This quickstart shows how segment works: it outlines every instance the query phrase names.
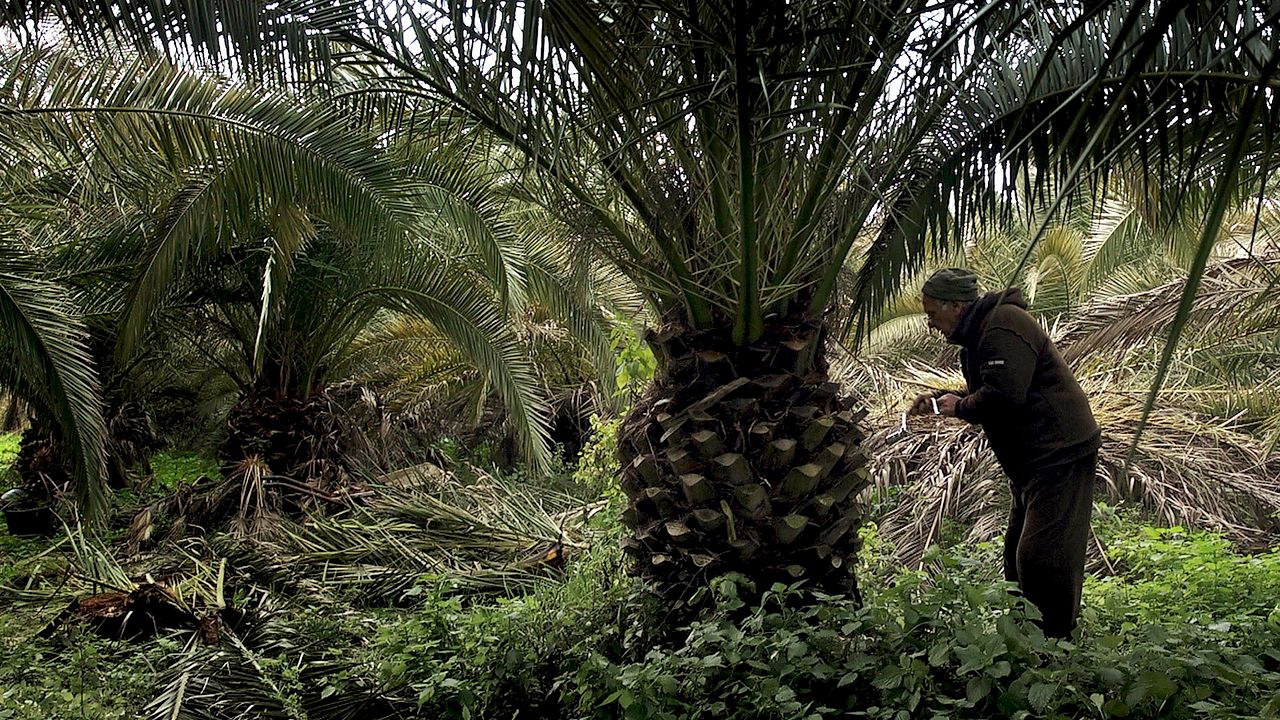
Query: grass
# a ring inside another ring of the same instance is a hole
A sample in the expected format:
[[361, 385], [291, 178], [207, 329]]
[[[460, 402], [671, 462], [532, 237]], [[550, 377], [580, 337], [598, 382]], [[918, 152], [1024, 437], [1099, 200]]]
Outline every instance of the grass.
[[170, 491], [182, 484], [191, 484], [201, 476], [218, 477], [219, 467], [217, 461], [205, 453], [189, 450], [175, 450], [157, 453], [151, 460], [154, 477], [154, 486], [165, 491]]
[[11, 467], [17, 456], [21, 437], [20, 433], [0, 433], [0, 492], [7, 489], [15, 484]]
[[6, 466], [12, 463], [17, 457], [20, 439], [21, 435], [18, 433], [8, 432], [6, 433], [0, 433], [0, 466]]

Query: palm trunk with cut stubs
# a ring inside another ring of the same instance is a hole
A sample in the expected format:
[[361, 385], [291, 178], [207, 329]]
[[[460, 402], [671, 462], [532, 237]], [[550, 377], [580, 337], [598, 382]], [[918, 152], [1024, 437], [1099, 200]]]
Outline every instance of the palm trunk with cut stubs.
[[71, 468], [65, 457], [65, 452], [56, 432], [38, 418], [22, 433], [14, 468], [28, 494], [27, 503], [32, 506], [45, 505], [54, 500], [58, 494], [70, 486]]
[[300, 489], [305, 488], [322, 493], [332, 489], [347, 477], [344, 437], [340, 426], [330, 407], [330, 399], [323, 393], [315, 393], [304, 399], [279, 394], [268, 388], [253, 388], [246, 392], [233, 407], [227, 419], [228, 436], [219, 453], [226, 475], [235, 476], [243, 462], [257, 460], [264, 464], [268, 474], [287, 477]]
[[659, 592], [677, 600], [709, 578], [731, 571], [741, 572], [765, 589], [773, 582], [807, 581], [812, 589], [857, 595], [855, 567], [862, 513], [856, 498], [870, 480], [866, 454], [859, 447], [864, 435], [857, 425], [866, 411], [848, 407], [836, 384], [827, 379], [821, 326], [811, 322], [774, 320], [759, 342], [735, 347], [727, 332], [692, 332], [673, 324], [647, 336], [660, 364], [653, 385], [625, 420], [618, 436], [623, 488], [629, 500], [622, 521], [633, 533], [623, 541], [638, 574], [654, 582]]

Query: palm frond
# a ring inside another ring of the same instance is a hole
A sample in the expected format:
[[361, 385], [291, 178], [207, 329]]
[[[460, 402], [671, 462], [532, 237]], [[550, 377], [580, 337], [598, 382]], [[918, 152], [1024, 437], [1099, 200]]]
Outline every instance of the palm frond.
[[[1075, 363], [1100, 350], [1122, 344], [1132, 345], [1150, 340], [1154, 334], [1166, 331], [1176, 316], [1187, 282], [1180, 278], [1144, 292], [1102, 299], [1084, 310], [1065, 328], [1061, 343], [1064, 358], [1070, 363]], [[1220, 263], [1206, 269], [1200, 280], [1200, 285], [1187, 317], [1195, 326], [1203, 326], [1212, 321], [1223, 324], [1218, 326], [1244, 328], [1246, 321], [1266, 323], [1275, 319], [1274, 302], [1280, 287], [1274, 280], [1280, 260], [1244, 258]]]
[[183, 650], [174, 654], [167, 663], [161, 679], [163, 685], [142, 711], [148, 720], [212, 720], [225, 717], [247, 716], [283, 719], [293, 717], [282, 691], [256, 654], [230, 633], [223, 633], [227, 641], [216, 647], [206, 647], [191, 637]]
[[79, 506], [87, 522], [96, 523], [104, 518], [107, 504], [105, 451], [106, 429], [102, 414], [98, 379], [86, 345], [86, 330], [70, 306], [64, 289], [40, 278], [40, 273], [27, 259], [15, 256], [13, 249], [0, 246], [0, 324], [11, 361], [3, 365], [3, 385], [18, 393], [39, 412], [47, 413], [56, 424], [72, 465]]
[[[277, 55], [284, 69], [312, 68], [356, 106], [397, 97], [405, 107], [438, 98], [515, 150], [573, 210], [589, 216], [606, 238], [597, 244], [666, 311], [680, 311], [696, 329], [729, 321], [741, 341], [759, 334], [763, 313], [805, 307], [815, 317], [826, 310], [847, 258], [867, 230], [879, 234], [862, 255], [855, 301], [865, 328], [933, 245], [956, 247], [965, 233], [952, 230], [991, 213], [1001, 189], [994, 177], [1025, 178], [1032, 165], [1044, 171], [1035, 188], [1057, 187], [1056, 207], [1086, 179], [1104, 181], [1112, 161], [1132, 147], [1145, 175], [1179, 189], [1222, 161], [1233, 128], [1249, 127], [1251, 147], [1265, 147], [1265, 128], [1240, 122], [1238, 98], [1267, 77], [1263, 70], [1278, 41], [1273, 13], [1185, 4], [1096, 3], [1086, 10], [1020, 2], [994, 13], [985, 2], [964, 2], [937, 9], [925, 3], [749, 3], [745, 9], [723, 0], [688, 7], [665, 2], [612, 4], [583, 0], [538, 4], [444, 0], [317, 6], [290, 1], [235, 14], [221, 1], [202, 14], [137, 1], [103, 5], [71, 0], [54, 3], [17, 3], [4, 17], [15, 27], [50, 16], [86, 36], [105, 28], [116, 37], [171, 46], [186, 33], [181, 55], [225, 61], [232, 54], [248, 68]], [[1251, 169], [1266, 161], [1254, 152], [1245, 158]], [[380, 114], [385, 118], [419, 117], [401, 110]]]
[[419, 223], [414, 186], [400, 165], [376, 149], [374, 135], [346, 125], [334, 110], [300, 104], [296, 97], [237, 86], [161, 64], [80, 65], [67, 54], [33, 54], [8, 57], [0, 84], [15, 85], [13, 96], [0, 109], [0, 145], [13, 148], [27, 138], [33, 123], [46, 133], [71, 135], [100, 156], [128, 157], [141, 153], [150, 154], [182, 178], [181, 187], [164, 209], [127, 298], [128, 311], [121, 326], [121, 347], [126, 356], [137, 344], [143, 330], [178, 275], [196, 259], [205, 258], [231, 239], [207, 220], [218, 216], [231, 232], [250, 226], [270, 205], [300, 202], [341, 222], [353, 234], [399, 241]]
[[398, 471], [381, 478], [376, 498], [366, 508], [355, 508], [342, 516], [315, 519], [302, 526], [284, 522], [274, 539], [259, 538], [233, 552], [251, 552], [254, 566], [267, 578], [288, 578], [289, 583], [305, 582], [326, 592], [355, 590], [369, 604], [410, 603], [419, 591], [409, 592], [424, 583], [439, 584], [443, 591], [459, 595], [509, 593], [528, 587], [564, 561], [564, 556], [588, 546], [594, 536], [585, 523], [602, 506], [548, 490], [531, 490], [471, 468], [467, 472], [475, 479], [467, 482], [434, 466], [425, 465]]

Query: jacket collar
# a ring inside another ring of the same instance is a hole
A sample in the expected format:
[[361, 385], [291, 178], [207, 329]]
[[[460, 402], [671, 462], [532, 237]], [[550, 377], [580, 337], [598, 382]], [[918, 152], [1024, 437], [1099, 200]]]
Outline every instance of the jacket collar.
[[989, 292], [970, 304], [960, 317], [955, 328], [946, 338], [949, 343], [967, 347], [973, 347], [980, 339], [983, 324], [988, 314], [999, 304], [1012, 304], [1025, 308], [1020, 288], [1011, 288], [1003, 292]]

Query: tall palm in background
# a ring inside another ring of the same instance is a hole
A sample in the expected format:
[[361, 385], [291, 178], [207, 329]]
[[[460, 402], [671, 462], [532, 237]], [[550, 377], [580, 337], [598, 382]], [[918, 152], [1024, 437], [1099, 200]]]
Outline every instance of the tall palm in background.
[[[949, 223], [995, 211], [1000, 177], [1020, 177], [1032, 162], [1068, 188], [1135, 140], [1161, 156], [1147, 170], [1180, 186], [1204, 171], [1216, 176], [1206, 224], [1216, 231], [1223, 202], [1241, 173], [1271, 161], [1266, 132], [1278, 109], [1262, 87], [1276, 75], [1274, 18], [1206, 3], [1088, 3], [1084, 8], [1017, 2], [784, 3], [742, 0], [691, 3], [562, 1], [544, 3], [398, 2], [328, 6], [286, 2], [262, 10], [254, 22], [228, 0], [204, 5], [200, 13], [149, 3], [10, 3], [8, 14], [22, 27], [55, 13], [74, 31], [90, 36], [102, 27], [193, 57], [238, 59], [245, 71], [286, 80], [328, 78], [334, 93], [386, 111], [426, 95], [449, 103], [526, 157], [547, 184], [553, 208], [574, 222], [585, 242], [618, 265], [646, 294], [663, 323], [650, 338], [660, 362], [655, 384], [628, 420], [620, 442], [633, 538], [627, 543], [642, 573], [681, 588], [691, 577], [736, 569], [763, 579], [810, 578], [826, 588], [853, 588], [857, 516], [852, 499], [867, 480], [856, 417], [827, 378], [824, 325], [846, 263], [865, 232], [876, 238], [863, 248], [851, 294], [861, 319], [872, 319], [929, 246], [957, 243]], [[289, 62], [263, 63], [281, 50]]]

